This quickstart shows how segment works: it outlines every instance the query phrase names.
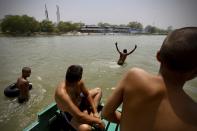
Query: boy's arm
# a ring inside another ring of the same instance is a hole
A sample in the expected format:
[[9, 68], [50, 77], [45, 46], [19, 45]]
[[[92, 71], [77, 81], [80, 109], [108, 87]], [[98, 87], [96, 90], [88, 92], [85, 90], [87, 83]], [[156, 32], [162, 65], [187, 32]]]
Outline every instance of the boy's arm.
[[56, 91], [55, 98], [56, 102], [61, 103], [62, 108], [66, 111], [70, 113], [77, 121], [81, 123], [85, 123], [90, 125], [95, 124], [101, 125], [103, 124], [101, 120], [99, 118], [93, 117], [87, 114], [88, 113], [81, 112], [79, 108], [74, 104], [69, 96], [66, 91], [62, 93], [63, 92], [59, 93], [57, 92], [59, 91]]
[[92, 107], [94, 115], [94, 116], [98, 117], [98, 116], [97, 113], [98, 115], [97, 110], [95, 104], [90, 94], [89, 93], [89, 92], [85, 86], [84, 82], [82, 81], [81, 80], [80, 86], [83, 93], [87, 98], [88, 102], [89, 102], [91, 107]]
[[128, 53], [126, 54], [129, 55], [134, 52], [137, 47], [137, 45], [135, 45], [134, 49]]
[[120, 55], [122, 53], [120, 52], [117, 45], [118, 43], [116, 41], [115, 46], [116, 44], [116, 48]]
[[118, 107], [119, 107], [123, 100], [123, 88], [121, 84], [122, 83], [120, 83], [113, 92], [111, 96], [110, 96], [105, 104], [103, 109], [102, 110], [102, 116], [108, 120], [112, 122], [119, 123], [120, 123], [121, 115], [121, 113], [117, 111], [116, 111]]

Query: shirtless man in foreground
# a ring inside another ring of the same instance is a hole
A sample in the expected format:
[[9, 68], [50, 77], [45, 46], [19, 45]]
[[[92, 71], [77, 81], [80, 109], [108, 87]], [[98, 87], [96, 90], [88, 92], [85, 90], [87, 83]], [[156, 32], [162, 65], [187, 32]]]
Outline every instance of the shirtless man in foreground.
[[123, 65], [128, 55], [129, 55], [134, 52], [137, 47], [137, 46], [136, 44], [133, 50], [132, 50], [128, 53], [127, 54], [127, 49], [123, 49], [123, 53], [122, 51], [121, 53], [117, 45], [119, 44], [117, 42], [115, 43], [116, 47], [117, 50], [120, 55], [119, 59], [117, 63], [119, 65]]
[[28, 101], [29, 97], [29, 83], [27, 79], [27, 77], [30, 77], [31, 72], [31, 68], [27, 67], [23, 67], [22, 72], [22, 76], [17, 79], [17, 81], [16, 85], [19, 89], [20, 93], [19, 91], [18, 102], [21, 103]]
[[[113, 122], [120, 123], [120, 130], [123, 131], [197, 131], [197, 103], [188, 95], [187, 95], [183, 89], [184, 84], [197, 76], [197, 27], [188, 27], [184, 28], [178, 29], [170, 33], [164, 41], [163, 44], [157, 54], [157, 58], [160, 63], [160, 69], [158, 75], [153, 75], [143, 70], [144, 69], [134, 68], [130, 69], [124, 76], [120, 82], [118, 83], [116, 88], [112, 94], [108, 99], [104, 107], [102, 114], [106, 119]], [[122, 113], [115, 111], [120, 105], [122, 102]]]
[[101, 89], [99, 88], [95, 88], [88, 91], [85, 86], [85, 85], [82, 79], [81, 81], [83, 70], [83, 68], [79, 65], [73, 65], [68, 68], [66, 75], [65, 81], [61, 82], [57, 87], [56, 91], [55, 92], [55, 100], [59, 109], [62, 111], [63, 115], [68, 123], [74, 128], [78, 131], [91, 131], [92, 129], [91, 125], [92, 126], [96, 125], [102, 130], [104, 130], [105, 126], [103, 122], [101, 120], [99, 116], [97, 111], [97, 107], [100, 101], [101, 97]]

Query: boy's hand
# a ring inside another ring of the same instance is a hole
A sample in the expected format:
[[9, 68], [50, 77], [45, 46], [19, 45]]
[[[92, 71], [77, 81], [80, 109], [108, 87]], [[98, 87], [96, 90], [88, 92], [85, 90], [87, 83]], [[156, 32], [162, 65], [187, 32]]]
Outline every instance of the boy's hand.
[[99, 116], [98, 112], [97, 112], [93, 114], [94, 117], [99, 118], [101, 117]]
[[105, 125], [103, 121], [101, 119], [101, 121], [98, 125], [99, 128], [103, 131], [105, 130]]

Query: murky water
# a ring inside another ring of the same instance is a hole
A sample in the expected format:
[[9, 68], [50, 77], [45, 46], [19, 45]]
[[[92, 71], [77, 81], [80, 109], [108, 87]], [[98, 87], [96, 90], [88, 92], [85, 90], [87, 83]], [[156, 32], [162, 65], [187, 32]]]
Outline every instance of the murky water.
[[[83, 78], [85, 81], [87, 87], [90, 88], [98, 86], [102, 88], [103, 92], [103, 103], [111, 92], [113, 86], [114, 87], [125, 71], [132, 67], [140, 67], [152, 73], [157, 74], [159, 68], [159, 64], [156, 60], [155, 56], [157, 51], [160, 47], [165, 37], [166, 36], [138, 36], [116, 35], [108, 35], [102, 36], [98, 35], [96, 36], [62, 36], [40, 37], [0, 37], [0, 111], [0, 129], [3, 131], [15, 131], [21, 130], [33, 121], [37, 119], [36, 113], [40, 111], [53, 101], [54, 92], [55, 88], [60, 81], [64, 80], [65, 73], [68, 66], [72, 64], [79, 64], [83, 66], [84, 70]], [[17, 77], [21, 75], [21, 70], [23, 66], [30, 66], [32, 69], [32, 74], [29, 79], [33, 84], [33, 90], [31, 90], [31, 99], [25, 104], [19, 105], [15, 99], [6, 98], [3, 93], [4, 88], [8, 85], [16, 81]], [[119, 57], [114, 44], [117, 40], [120, 50], [126, 48], [129, 50], [133, 49], [135, 44], [138, 46], [135, 52], [128, 57], [124, 66], [118, 66], [116, 63]], [[197, 79], [194, 79], [185, 85], [185, 89], [190, 96], [197, 102]]]

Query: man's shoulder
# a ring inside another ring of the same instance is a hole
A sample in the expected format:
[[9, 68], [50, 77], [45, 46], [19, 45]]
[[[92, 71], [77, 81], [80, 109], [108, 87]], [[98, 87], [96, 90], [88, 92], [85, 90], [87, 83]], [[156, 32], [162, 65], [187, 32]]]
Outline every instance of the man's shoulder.
[[64, 88], [65, 86], [64, 82], [60, 82], [57, 86], [55, 92], [55, 96], [60, 96], [66, 94], [64, 92]]
[[162, 89], [162, 85], [159, 79], [156, 75], [153, 75], [144, 70], [140, 68], [138, 68], [134, 67], [136, 68], [131, 68], [128, 72], [129, 74], [130, 84], [133, 85], [133, 89], [131, 90], [134, 90], [138, 92], [144, 93], [144, 94], [153, 96], [158, 94], [159, 92], [159, 94], [163, 91]]
[[132, 77], [136, 78], [134, 77], [136, 77], [140, 79], [141, 78], [147, 78], [153, 76], [151, 74], [140, 68], [134, 67], [130, 69], [129, 69], [127, 73]]
[[137, 89], [137, 90], [141, 88], [144, 88], [146, 86], [145, 82], [146, 82], [149, 76], [149, 74], [145, 71], [142, 69], [134, 67], [134, 68], [129, 69], [126, 73], [125, 77], [123, 79], [124, 82], [130, 85], [131, 86], [127, 86], [124, 88], [133, 89], [131, 90]]
[[24, 82], [28, 81], [22, 77], [20, 77], [19, 76], [18, 81]]
[[29, 83], [28, 80], [25, 79], [21, 77], [19, 77], [17, 81], [17, 83], [20, 85], [24, 85], [22, 84], [27, 85]]
[[85, 84], [83, 80], [81, 80], [76, 84], [81, 88], [85, 87]]

